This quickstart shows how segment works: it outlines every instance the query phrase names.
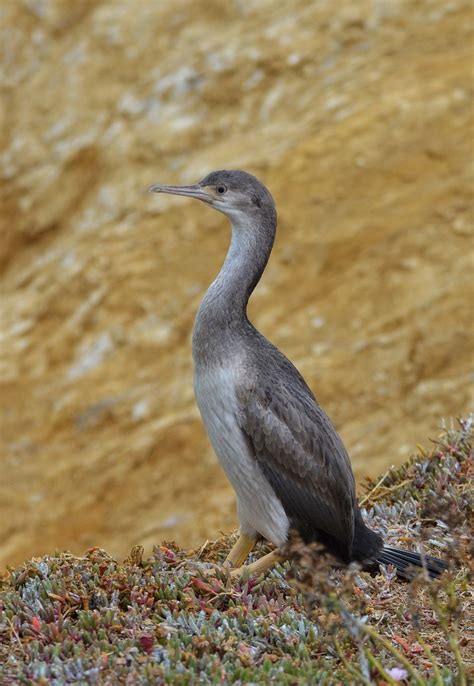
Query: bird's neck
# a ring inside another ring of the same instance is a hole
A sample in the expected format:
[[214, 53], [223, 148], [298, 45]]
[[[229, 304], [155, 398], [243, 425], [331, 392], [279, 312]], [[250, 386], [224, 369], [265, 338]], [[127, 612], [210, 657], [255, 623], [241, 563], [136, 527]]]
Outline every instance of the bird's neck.
[[211, 284], [202, 301], [197, 314], [193, 334], [193, 352], [195, 359], [217, 354], [219, 347], [225, 341], [248, 328], [247, 309], [248, 301], [263, 273], [271, 252], [274, 239], [276, 220], [272, 217], [264, 227], [246, 225], [232, 224], [232, 238], [225, 261], [215, 281]]

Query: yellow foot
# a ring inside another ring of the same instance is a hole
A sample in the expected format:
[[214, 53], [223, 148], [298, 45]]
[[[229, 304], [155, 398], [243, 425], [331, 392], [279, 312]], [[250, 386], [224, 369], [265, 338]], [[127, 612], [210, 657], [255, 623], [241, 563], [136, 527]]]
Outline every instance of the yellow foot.
[[240, 567], [256, 544], [256, 538], [250, 537], [244, 534], [240, 534], [238, 539], [227, 556], [224, 562], [224, 566], [228, 568], [233, 568]]
[[231, 578], [238, 578], [244, 576], [259, 576], [273, 567], [277, 564], [283, 562], [286, 558], [278, 550], [274, 550], [249, 565], [245, 565], [231, 571]]

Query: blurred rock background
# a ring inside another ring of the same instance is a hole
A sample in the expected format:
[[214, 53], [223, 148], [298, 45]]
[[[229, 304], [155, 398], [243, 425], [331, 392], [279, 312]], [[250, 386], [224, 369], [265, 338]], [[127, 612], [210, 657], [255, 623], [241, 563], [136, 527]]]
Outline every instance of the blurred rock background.
[[343, 434], [358, 477], [374, 475], [406, 458], [416, 443], [436, 436], [441, 419], [466, 412], [469, 386], [472, 219], [472, 83], [471, 4], [462, 0], [290, 0], [284, 3], [271, 0], [3, 0], [0, 10], [1, 100], [0, 124], [1, 402], [0, 559], [6, 564], [61, 547], [77, 552], [96, 544], [121, 557], [137, 542], [147, 546], [171, 538], [188, 547], [235, 526], [234, 497], [206, 439], [193, 399], [190, 338], [193, 318], [202, 294], [219, 269], [230, 235], [224, 218], [195, 202], [146, 194], [152, 182], [194, 182], [214, 168], [243, 168], [256, 174], [271, 188], [279, 209], [279, 232], [272, 259], [250, 307], [253, 322], [296, 363]]

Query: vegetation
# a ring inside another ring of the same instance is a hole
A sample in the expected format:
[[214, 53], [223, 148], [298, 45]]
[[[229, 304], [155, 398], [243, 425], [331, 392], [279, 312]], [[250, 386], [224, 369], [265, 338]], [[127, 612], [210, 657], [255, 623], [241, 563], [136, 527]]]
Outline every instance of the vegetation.
[[[258, 684], [434, 684], [468, 684], [468, 649], [466, 636], [470, 598], [469, 577], [473, 464], [470, 420], [456, 427], [445, 430], [430, 455], [422, 450], [401, 468], [388, 471], [380, 481], [368, 483], [363, 501], [369, 523], [383, 532], [388, 541], [408, 547], [423, 544], [424, 550], [450, 561], [450, 569], [440, 580], [428, 582], [421, 572], [410, 585], [396, 579], [392, 568], [382, 568], [376, 577], [356, 569], [334, 570], [321, 550], [305, 547], [295, 538], [288, 546], [290, 561], [262, 577], [233, 581], [218, 566], [232, 542], [231, 536], [207, 543], [200, 549], [186, 553], [170, 542], [157, 547], [150, 559], [143, 559], [143, 550], [136, 547], [122, 564], [115, 561], [104, 550], [93, 548], [80, 558], [65, 552], [33, 559], [7, 572], [1, 580], [0, 611], [0, 683], [5, 684]], [[256, 556], [268, 551], [262, 543]]]

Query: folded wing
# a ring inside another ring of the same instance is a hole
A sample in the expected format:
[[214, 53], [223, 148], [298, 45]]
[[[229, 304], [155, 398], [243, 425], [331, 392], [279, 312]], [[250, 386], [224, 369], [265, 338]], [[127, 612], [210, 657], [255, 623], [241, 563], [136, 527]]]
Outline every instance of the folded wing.
[[237, 390], [239, 422], [257, 462], [280, 500], [293, 526], [298, 529], [306, 540], [319, 540], [344, 559], [349, 560], [354, 536], [354, 521], [356, 504], [354, 479], [348, 456], [339, 436], [301, 377], [301, 383], [295, 385], [293, 376], [291, 386], [286, 384], [284, 378], [261, 384], [258, 379], [243, 381]]

